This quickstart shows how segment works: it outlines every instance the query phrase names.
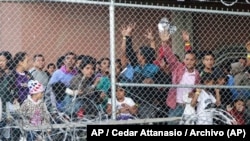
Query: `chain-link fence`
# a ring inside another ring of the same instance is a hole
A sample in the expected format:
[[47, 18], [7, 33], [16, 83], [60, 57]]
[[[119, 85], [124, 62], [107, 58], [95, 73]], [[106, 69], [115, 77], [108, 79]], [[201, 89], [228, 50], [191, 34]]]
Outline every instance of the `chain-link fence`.
[[[74, 2], [66, 1], [1, 1], [0, 6], [0, 45], [1, 51], [0, 56], [1, 78], [1, 117], [2, 133], [1, 138], [9, 138], [16, 141], [21, 137], [33, 139], [47, 135], [51, 140], [78, 139], [85, 136], [86, 127], [88, 123], [98, 123], [112, 119], [120, 120], [133, 119], [150, 119], [167, 124], [180, 124], [176, 122], [168, 122], [168, 118], [177, 117], [190, 121], [189, 117], [198, 113], [199, 120], [195, 121], [196, 124], [225, 124], [217, 117], [212, 121], [211, 114], [206, 113], [205, 120], [201, 112], [208, 108], [215, 107], [229, 112], [236, 120], [237, 124], [249, 124], [250, 92], [249, 88], [250, 78], [249, 62], [250, 42], [249, 34], [250, 13], [181, 8], [147, 5], [128, 4], [104, 2], [79, 0]], [[62, 127], [61, 124], [66, 124], [74, 129]], [[39, 132], [34, 132], [33, 128], [39, 128]]]

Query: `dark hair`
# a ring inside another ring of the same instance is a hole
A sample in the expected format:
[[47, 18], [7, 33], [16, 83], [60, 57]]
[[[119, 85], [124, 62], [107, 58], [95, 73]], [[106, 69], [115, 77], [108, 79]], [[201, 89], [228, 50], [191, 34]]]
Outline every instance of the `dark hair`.
[[109, 67], [110, 65], [110, 59], [106, 57], [107, 58], [102, 58], [98, 61], [100, 64], [105, 60], [109, 61]]
[[139, 48], [141, 54], [144, 58], [146, 63], [148, 63], [152, 64], [155, 59], [156, 52], [155, 51], [153, 48], [147, 46], [143, 46]]
[[238, 60], [242, 59], [246, 61], [247, 59], [247, 57], [239, 57]]
[[77, 55], [77, 60], [82, 60], [86, 58], [86, 55], [79, 55], [78, 57]]
[[204, 73], [201, 77], [201, 84], [205, 84], [205, 82], [209, 81], [214, 80], [214, 75], [211, 73]]
[[246, 105], [246, 101], [244, 99], [240, 98], [235, 98], [237, 99], [234, 99], [230, 105], [234, 107], [234, 104], [238, 102], [238, 101], [242, 101], [244, 103], [244, 107]]
[[77, 57], [77, 60], [85, 61], [86, 60], [91, 60], [95, 66], [96, 62], [96, 59], [93, 57], [89, 55], [81, 55]]
[[65, 57], [66, 56], [60, 56], [57, 61], [56, 64], [57, 68], [60, 69], [61, 67], [62, 65], [63, 67], [64, 62], [63, 61]]
[[213, 56], [211, 57], [215, 58], [215, 56], [212, 51], [204, 51], [203, 53], [203, 57], [202, 57], [204, 60], [205, 56]]
[[[180, 56], [176, 54], [174, 54], [178, 60], [179, 61], [181, 61]], [[167, 62], [165, 56], [164, 58], [165, 60], [163, 61]]]
[[[186, 51], [184, 56], [188, 55], [186, 54], [190, 54], [194, 55], [194, 56], [196, 60], [196, 53], [194, 51], [190, 50], [188, 51]], [[178, 59], [178, 58], [177, 57], [177, 59]]]
[[232, 102], [235, 103], [239, 101], [241, 101], [245, 103], [245, 100], [241, 98], [237, 98]]
[[97, 61], [96, 58], [93, 57], [89, 55], [86, 55], [86, 58], [90, 60], [96, 65]]
[[223, 61], [219, 66], [220, 70], [221, 68], [222, 70], [227, 72], [228, 74], [231, 70], [231, 64], [232, 60], [227, 59]]
[[1, 53], [0, 51], [0, 56], [3, 56], [1, 55], [6, 56], [4, 57], [8, 60], [11, 60], [12, 58], [12, 54], [8, 51], [2, 51]]
[[15, 69], [19, 63], [20, 62], [24, 61], [27, 54], [26, 52], [19, 52], [17, 53], [16, 53], [13, 59], [13, 65]]
[[224, 78], [227, 83], [228, 79], [228, 76], [227, 75], [223, 70], [223, 68], [216, 68], [213, 72], [215, 82], [216, 81], [221, 78]]
[[42, 57], [44, 60], [44, 56], [41, 54], [35, 54], [33, 57], [33, 61], [35, 61], [37, 57]]
[[124, 89], [122, 90], [126, 91], [126, 87], [124, 86], [117, 85], [116, 88], [116, 90], [120, 89]]
[[0, 82], [3, 82], [3, 79], [1, 79], [5, 74], [5, 71], [1, 68], [0, 67]]
[[121, 59], [116, 59], [115, 63], [120, 67], [120, 73], [122, 70], [122, 64]]
[[2, 51], [1, 53], [0, 51], [0, 56], [4, 56], [5, 57], [7, 61], [6, 65], [8, 68], [8, 69], [12, 70], [14, 67], [12, 56], [12, 54], [8, 51]]
[[99, 60], [95, 63], [100, 64], [101, 64], [101, 61]]
[[122, 66], [121, 59], [116, 59], [115, 63], [119, 65], [120, 66]]
[[65, 56], [64, 59], [68, 56], [70, 56], [70, 55], [74, 56], [75, 59], [77, 59], [77, 57], [75, 53], [73, 52], [68, 52], [63, 56]]
[[[109, 67], [110, 65], [110, 59], [106, 57], [107, 58], [102, 58], [96, 63], [101, 66], [101, 64], [104, 60], [108, 60], [109, 62]], [[97, 72], [101, 72], [101, 71], [100, 67], [97, 71]], [[96, 66], [96, 65], [95, 64], [95, 66]]]
[[47, 65], [47, 69], [50, 69], [48, 68], [52, 66], [56, 68], [56, 65], [54, 63], [50, 63]]
[[95, 61], [94, 63], [93, 59], [89, 58], [85, 58], [87, 59], [82, 60], [79, 66], [79, 70], [80, 68], [81, 70], [89, 64], [93, 65], [93, 66], [95, 70]]

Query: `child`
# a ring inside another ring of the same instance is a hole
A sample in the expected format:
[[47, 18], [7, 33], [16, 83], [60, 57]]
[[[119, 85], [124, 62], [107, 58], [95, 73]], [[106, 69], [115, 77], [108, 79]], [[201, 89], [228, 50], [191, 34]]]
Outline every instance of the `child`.
[[245, 103], [243, 99], [237, 99], [233, 102], [233, 106], [232, 104], [233, 107], [230, 107], [230, 105], [227, 106], [227, 111], [234, 117], [237, 122], [236, 124], [239, 125], [245, 125], [245, 120], [246, 116], [244, 112], [245, 110]]
[[[125, 120], [134, 119], [138, 112], [138, 108], [136, 104], [133, 99], [129, 98], [131, 97], [126, 97], [125, 94], [126, 93], [124, 88], [120, 86], [117, 87], [116, 96], [116, 100], [115, 104], [117, 112], [117, 120]], [[106, 111], [108, 115], [111, 115], [112, 113], [112, 106], [111, 99], [109, 98], [107, 107]]]
[[[29, 94], [22, 104], [21, 103], [20, 111], [21, 115], [24, 119], [24, 122], [25, 126], [29, 126], [31, 127], [44, 125], [48, 125], [49, 123], [49, 117], [46, 106], [42, 99], [43, 99], [44, 88], [43, 85], [36, 80], [31, 80], [28, 82]], [[35, 134], [34, 130], [33, 132], [28, 133], [28, 139], [26, 140], [35, 140], [37, 137], [34, 136]]]
[[[197, 124], [206, 125], [212, 125], [213, 123], [213, 116], [211, 112], [204, 112], [204, 110], [209, 108], [210, 105], [215, 105], [219, 106], [220, 102], [219, 103], [220, 99], [219, 89], [216, 89], [215, 96], [214, 93], [214, 88], [207, 88], [203, 89], [196, 89], [196, 91], [193, 98], [192, 99], [191, 104], [194, 108], [195, 104], [197, 106], [196, 111], [198, 115], [198, 117]], [[207, 73], [203, 75], [201, 79], [201, 84], [208, 85], [214, 85], [214, 75], [210, 73]]]
[[195, 124], [194, 121], [189, 121], [189, 123], [186, 123], [187, 120], [196, 114], [196, 109], [195, 111], [196, 106], [195, 108], [196, 105], [192, 105], [192, 103], [191, 105], [192, 99], [196, 93], [198, 93], [202, 90], [200, 89], [196, 89], [196, 90], [194, 89], [193, 91], [183, 95], [183, 102], [185, 102], [185, 108], [183, 113], [182, 118], [180, 122], [180, 124]]

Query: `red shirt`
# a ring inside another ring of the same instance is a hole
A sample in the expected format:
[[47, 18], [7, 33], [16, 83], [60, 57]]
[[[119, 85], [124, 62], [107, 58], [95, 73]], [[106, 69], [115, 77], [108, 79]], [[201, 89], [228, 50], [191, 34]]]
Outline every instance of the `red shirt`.
[[240, 112], [238, 111], [234, 108], [230, 111], [228, 112], [234, 117], [238, 124], [239, 125], [245, 125], [244, 112]]

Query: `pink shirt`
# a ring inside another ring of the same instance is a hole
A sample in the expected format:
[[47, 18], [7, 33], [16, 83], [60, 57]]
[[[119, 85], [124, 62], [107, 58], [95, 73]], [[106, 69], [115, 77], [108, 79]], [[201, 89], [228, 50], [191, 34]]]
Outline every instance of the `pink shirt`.
[[[185, 71], [181, 80], [179, 84], [184, 85], [194, 85], [195, 83], [195, 71], [194, 71], [191, 73], [188, 72], [186, 68]], [[176, 99], [177, 103], [184, 103], [183, 99], [183, 95], [188, 93], [192, 91], [193, 89], [194, 88], [185, 87], [183, 88], [177, 88], [177, 95]]]
[[[163, 54], [167, 61], [169, 65], [169, 68], [172, 73], [172, 84], [180, 84], [180, 83], [182, 79], [186, 69], [185, 65], [181, 62], [179, 62], [175, 55], [172, 51], [172, 50], [169, 46], [163, 47], [163, 46], [159, 48], [159, 54]], [[166, 103], [169, 107], [173, 109], [176, 107], [177, 98], [177, 89], [173, 87], [169, 90], [166, 101]], [[194, 84], [199, 84], [200, 80], [200, 76], [198, 70], [195, 69], [194, 71], [195, 73], [195, 77]], [[193, 81], [192, 83], [189, 84], [193, 84]]]

